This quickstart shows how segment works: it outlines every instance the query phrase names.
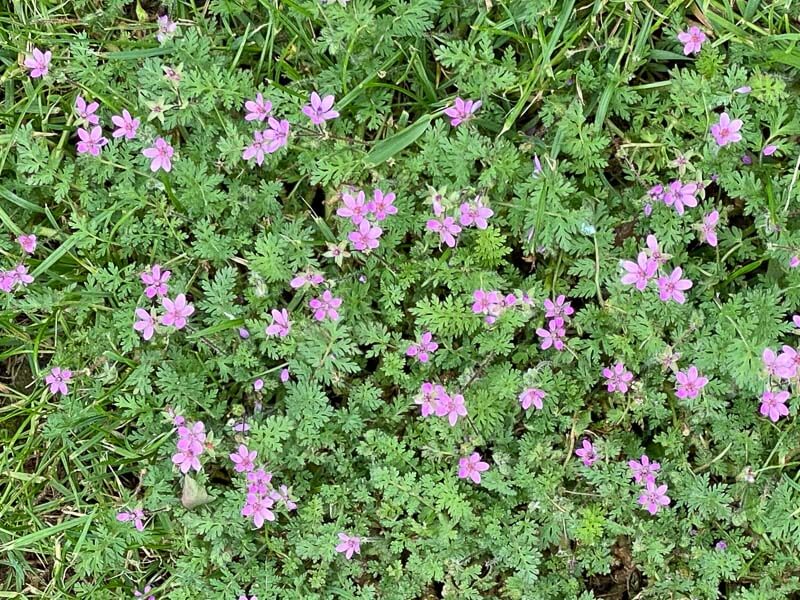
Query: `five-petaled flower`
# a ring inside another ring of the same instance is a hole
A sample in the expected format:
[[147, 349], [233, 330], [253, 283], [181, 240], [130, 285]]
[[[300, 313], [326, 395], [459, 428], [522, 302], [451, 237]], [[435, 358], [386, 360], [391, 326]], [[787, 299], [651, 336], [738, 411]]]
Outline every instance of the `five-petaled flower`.
[[69, 392], [68, 385], [71, 381], [73, 374], [71, 370], [61, 368], [56, 366], [51, 369], [50, 373], [45, 376], [45, 383], [49, 386], [51, 394], [59, 393], [63, 396], [66, 396]]
[[399, 210], [393, 204], [396, 197], [393, 192], [384, 193], [381, 189], [377, 188], [373, 190], [373, 200], [367, 204], [367, 210], [374, 214], [375, 220], [379, 222], [385, 220], [388, 215], [396, 214]]
[[700, 227], [700, 236], [701, 240], [707, 243], [712, 247], [716, 247], [718, 243], [716, 229], [719, 219], [719, 213], [717, 210], [713, 210], [712, 212], [704, 216], [702, 224]]
[[781, 416], [788, 416], [789, 412], [786, 403], [790, 397], [790, 393], [784, 390], [780, 391], [765, 390], [761, 397], [760, 414], [768, 418], [773, 422], [777, 422]]
[[370, 211], [369, 205], [366, 200], [364, 191], [358, 191], [355, 195], [346, 192], [342, 193], [342, 198], [343, 206], [337, 209], [336, 215], [343, 218], [349, 218], [353, 224], [358, 226], [366, 217]]
[[37, 243], [37, 239], [36, 235], [32, 234], [27, 235], [21, 234], [15, 239], [26, 254], [32, 254], [35, 250]]
[[269, 128], [263, 131], [263, 139], [266, 145], [265, 148], [266, 153], [271, 154], [287, 144], [290, 126], [288, 120], [278, 120], [270, 116], [268, 119]]
[[254, 462], [258, 453], [255, 450], [251, 451], [243, 444], [241, 444], [235, 453], [231, 453], [229, 456], [234, 465], [235, 471], [239, 473], [253, 471], [255, 467]]
[[347, 238], [352, 242], [354, 250], [365, 251], [370, 251], [378, 248], [380, 243], [379, 239], [383, 232], [381, 228], [377, 226], [373, 226], [368, 220], [362, 220], [359, 224], [357, 230], [350, 233]]
[[453, 217], [447, 216], [442, 218], [428, 220], [426, 224], [426, 228], [431, 231], [438, 233], [440, 237], [440, 241], [445, 243], [449, 247], [453, 248], [456, 244], [456, 237], [461, 231], [461, 227], [455, 223]]
[[566, 319], [575, 312], [570, 302], [566, 301], [566, 298], [564, 294], [558, 296], [554, 302], [548, 298], [544, 300], [545, 318], [559, 318]]
[[275, 516], [271, 509], [274, 505], [274, 500], [267, 494], [263, 494], [255, 492], [249, 492], [246, 496], [245, 506], [240, 510], [242, 516], [251, 518], [255, 527], [258, 529], [262, 527], [265, 521], [275, 521]]
[[144, 340], [147, 341], [153, 337], [156, 323], [155, 318], [151, 311], [141, 308], [135, 308], [135, 317], [136, 319], [133, 325], [134, 330], [140, 332]]
[[117, 138], [124, 137], [129, 140], [134, 139], [136, 136], [140, 123], [140, 119], [131, 117], [132, 116], [127, 109], [123, 109], [122, 114], [112, 116], [110, 120], [118, 127], [112, 133], [112, 137]]
[[642, 455], [639, 461], [635, 460], [631, 460], [627, 463], [632, 472], [635, 483], [638, 483], [654, 481], [656, 473], [660, 470], [660, 464], [657, 462], [651, 462], [647, 455]]
[[726, 111], [720, 114], [719, 122], [712, 125], [710, 129], [712, 135], [719, 146], [723, 147], [729, 144], [741, 141], [743, 137], [739, 132], [743, 124], [742, 120], [738, 119], [731, 120]]
[[435, 413], [435, 410], [440, 396], [444, 389], [441, 385], [436, 385], [430, 382], [423, 382], [414, 403], [421, 406], [421, 417], [427, 417]]
[[548, 321], [548, 329], [539, 328], [535, 331], [542, 340], [540, 347], [542, 350], [546, 350], [552, 346], [559, 351], [563, 351], [566, 332], [564, 325], [564, 320], [561, 318], [555, 318]]
[[325, 121], [334, 119], [338, 117], [339, 113], [332, 108], [335, 100], [334, 95], [327, 95], [322, 99], [317, 92], [312, 92], [310, 96], [310, 103], [306, 105], [302, 108], [302, 112], [308, 117], [314, 125], [322, 125]]
[[151, 160], [150, 171], [155, 172], [161, 169], [167, 172], [171, 171], [172, 166], [171, 159], [174, 153], [173, 147], [162, 137], [157, 137], [153, 146], [143, 149], [142, 154]]
[[29, 74], [31, 78], [37, 78], [46, 76], [49, 71], [49, 67], [52, 57], [52, 53], [48, 51], [43, 52], [37, 48], [32, 48], [32, 54], [27, 56], [24, 61], [24, 66], [30, 70]]
[[651, 515], [655, 515], [659, 511], [662, 506], [666, 506], [670, 504], [670, 499], [666, 494], [668, 486], [664, 484], [657, 486], [654, 480], [648, 480], [644, 489], [637, 502], [644, 507]]
[[157, 18], [158, 30], [156, 36], [157, 40], [162, 43], [171, 36], [177, 29], [177, 23], [171, 20], [168, 15], [163, 15]]
[[314, 318], [318, 321], [322, 321], [328, 318], [332, 320], [338, 320], [339, 316], [338, 309], [342, 303], [342, 299], [333, 296], [330, 290], [325, 290], [321, 297], [313, 298], [309, 301], [309, 305], [313, 312]]
[[460, 458], [458, 472], [458, 477], [464, 479], [470, 478], [474, 483], [479, 484], [481, 483], [481, 473], [487, 471], [489, 468], [489, 464], [481, 460], [481, 455], [477, 452], [473, 452], [470, 456]]
[[77, 95], [75, 103], [75, 112], [78, 118], [76, 122], [80, 124], [98, 125], [100, 121], [99, 116], [95, 114], [95, 113], [99, 107], [99, 103], [95, 101], [87, 104], [84, 98], [80, 95]]
[[494, 212], [488, 207], [483, 204], [479, 196], [474, 203], [462, 203], [460, 207], [460, 215], [459, 222], [462, 226], [467, 227], [474, 226], [479, 229], [484, 230], [488, 228], [488, 219], [493, 216]]
[[622, 261], [622, 267], [626, 272], [621, 279], [622, 283], [627, 285], [634, 284], [637, 289], [642, 291], [646, 288], [649, 281], [656, 273], [658, 266], [655, 260], [650, 259], [645, 252], [640, 252], [636, 262], [630, 261]]
[[519, 396], [519, 400], [523, 409], [527, 410], [533, 405], [537, 410], [542, 410], [543, 406], [543, 400], [546, 396], [545, 391], [537, 388], [526, 388]]
[[691, 288], [693, 284], [691, 280], [682, 278], [682, 268], [676, 267], [669, 276], [663, 276], [658, 278], [657, 282], [659, 289], [659, 296], [661, 300], [666, 302], [672, 300], [680, 304], [685, 303], [685, 295], [683, 292]]
[[144, 521], [145, 517], [144, 511], [140, 508], [137, 508], [132, 511], [120, 511], [116, 516], [117, 521], [122, 522], [132, 522], [138, 531], [143, 531], [145, 527]]
[[464, 100], [460, 97], [456, 97], [452, 106], [445, 109], [444, 114], [450, 117], [450, 124], [455, 127], [472, 119], [477, 110], [481, 107], [482, 103], [481, 101]]
[[467, 417], [467, 411], [464, 398], [462, 394], [449, 395], [443, 389], [439, 395], [436, 410], [436, 416], [447, 416], [451, 426], [455, 426], [459, 417]]
[[282, 338], [288, 336], [291, 330], [291, 323], [289, 319], [288, 311], [285, 309], [278, 310], [274, 308], [271, 312], [273, 322], [266, 329], [266, 334], [270, 336], [278, 335]]
[[134, 591], [134, 596], [138, 598], [142, 598], [142, 600], [156, 600], [156, 596], [149, 593], [152, 589], [151, 585], [146, 585], [141, 593], [138, 589]]
[[168, 292], [169, 287], [167, 283], [171, 276], [171, 271], [167, 270], [163, 270], [159, 264], [155, 264], [140, 274], [141, 281], [146, 285], [145, 292], [146, 297], [151, 299], [157, 296], [165, 296]]
[[349, 561], [354, 553], [360, 554], [360, 550], [361, 538], [357, 536], [351, 536], [341, 531], [338, 535], [340, 542], [335, 548], [335, 551], [339, 553], [344, 553], [346, 557]]
[[420, 341], [409, 345], [406, 351], [406, 355], [410, 357], [416, 357], [419, 362], [426, 363], [429, 359], [429, 355], [436, 351], [438, 348], [438, 344], [432, 338], [432, 334], [430, 331], [426, 331], [420, 336]]
[[696, 207], [698, 202], [695, 195], [699, 188], [698, 184], [693, 182], [683, 184], [680, 180], [675, 180], [670, 183], [668, 188], [664, 195], [663, 202], [668, 206], [672, 206], [679, 215], [683, 215], [685, 211], [685, 207]]
[[88, 131], [83, 128], [78, 128], [77, 132], [79, 139], [76, 146], [77, 152], [80, 154], [88, 153], [95, 157], [100, 154], [102, 147], [106, 145], [108, 141], [102, 134], [102, 130], [100, 126], [94, 126]]
[[706, 40], [706, 34], [696, 26], [692, 26], [687, 31], [679, 33], [677, 37], [680, 42], [684, 44], [683, 51], [685, 55], [696, 54], [701, 50], [702, 45]]
[[166, 313], [162, 315], [160, 319], [161, 324], [168, 326], [172, 326], [179, 330], [185, 327], [188, 317], [194, 313], [194, 306], [187, 302], [184, 294], [179, 294], [174, 301], [166, 297], [162, 298], [162, 305]]
[[709, 381], [706, 377], [700, 375], [698, 369], [693, 365], [686, 371], [677, 371], [676, 376], [677, 383], [676, 390], [676, 396], [683, 399], [686, 398], [692, 399], [697, 397], [702, 389], [706, 386]]
[[257, 93], [255, 100], [248, 100], [245, 104], [245, 108], [248, 112], [245, 116], [245, 121], [252, 121], [254, 120], [262, 122], [266, 120], [271, 112], [272, 108], [272, 103], [268, 100], [264, 100], [262, 93]]
[[602, 376], [606, 379], [607, 391], [612, 393], [617, 392], [624, 394], [628, 391], [629, 385], [633, 378], [633, 374], [627, 370], [622, 362], [617, 362], [612, 368], [607, 367], [602, 370]]
[[593, 445], [588, 439], [582, 439], [582, 447], [576, 450], [575, 453], [582, 461], [584, 466], [591, 467], [599, 458]]

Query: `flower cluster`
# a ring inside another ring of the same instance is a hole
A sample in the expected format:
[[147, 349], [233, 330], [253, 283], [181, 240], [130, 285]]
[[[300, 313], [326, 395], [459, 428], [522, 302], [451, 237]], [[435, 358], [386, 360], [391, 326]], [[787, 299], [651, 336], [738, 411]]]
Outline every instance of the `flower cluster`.
[[157, 323], [180, 330], [186, 326], [188, 317], [194, 313], [194, 306], [188, 302], [184, 294], [178, 294], [173, 301], [167, 297], [169, 287], [168, 282], [171, 276], [171, 272], [164, 269], [156, 263], [140, 274], [140, 279], [146, 286], [144, 292], [147, 299], [160, 298], [163, 312], [160, 316], [156, 315], [153, 308], [148, 310], [140, 307], [135, 308], [135, 321], [132, 327], [140, 333], [145, 341], [151, 340], [156, 330]]
[[190, 424], [181, 416], [176, 416], [173, 421], [177, 428], [178, 438], [176, 452], [172, 457], [172, 461], [179, 469], [181, 473], [186, 474], [192, 469], [198, 472], [201, 470], [201, 464], [199, 458], [203, 453], [207, 446], [205, 426], [201, 420]]
[[245, 474], [247, 484], [247, 488], [244, 505], [241, 510], [241, 515], [252, 520], [256, 529], [260, 529], [266, 521], [274, 521], [276, 517], [273, 510], [276, 502], [282, 503], [287, 510], [291, 511], [297, 508], [296, 502], [291, 498], [289, 490], [286, 485], [281, 485], [276, 491], [272, 484], [272, 473], [266, 471], [262, 468], [256, 468], [257, 452], [241, 444], [236, 451], [229, 456], [234, 465], [234, 471]]
[[[785, 344], [779, 354], [770, 348], [765, 348], [762, 354], [762, 361], [770, 384], [782, 380], [796, 382], [800, 373], [800, 352]], [[786, 404], [791, 396], [790, 392], [785, 390], [775, 390], [767, 388], [761, 396], [760, 414], [769, 418], [772, 422], [776, 422], [783, 416], [788, 416], [789, 412]]]
[[473, 297], [472, 312], [475, 314], [482, 314], [486, 315], [484, 320], [488, 324], [493, 324], [504, 311], [517, 303], [517, 297], [513, 294], [508, 294], [504, 296], [500, 291], [494, 290], [487, 291], [482, 289], [478, 289], [473, 292]]
[[660, 468], [659, 462], [652, 462], [647, 455], [642, 455], [639, 461], [635, 460], [630, 460], [628, 464], [631, 470], [635, 483], [644, 484], [644, 488], [637, 502], [644, 507], [651, 515], [655, 515], [662, 507], [670, 504], [670, 499], [666, 494], [668, 487], [666, 484], [656, 485], [656, 475]]
[[[668, 256], [661, 253], [655, 236], [649, 234], [647, 238], [648, 251], [641, 251], [638, 256], [636, 262], [630, 261], [622, 261], [622, 268], [626, 271], [621, 280], [623, 284], [634, 285], [638, 290], [643, 291], [647, 288], [649, 281], [659, 273]], [[684, 292], [692, 287], [693, 282], [682, 277], [683, 272], [681, 267], [676, 267], [671, 273], [663, 275], [657, 278], [657, 285], [659, 289], [659, 298], [666, 303], [671, 300], [681, 304], [685, 303], [686, 299]]]
[[[20, 261], [13, 268], [4, 271], [0, 271], [0, 288], [3, 292], [10, 293], [16, 289], [23, 288], [34, 281], [34, 277], [28, 273], [28, 267], [24, 263]], [[24, 254], [33, 254], [37, 244], [37, 239], [35, 235], [31, 234], [21, 234], [16, 239]]]
[[421, 386], [420, 391], [414, 403], [421, 406], [421, 416], [426, 417], [434, 415], [447, 418], [451, 426], [455, 426], [459, 417], [467, 417], [467, 410], [463, 395], [459, 394], [449, 394], [443, 385], [424, 382]]

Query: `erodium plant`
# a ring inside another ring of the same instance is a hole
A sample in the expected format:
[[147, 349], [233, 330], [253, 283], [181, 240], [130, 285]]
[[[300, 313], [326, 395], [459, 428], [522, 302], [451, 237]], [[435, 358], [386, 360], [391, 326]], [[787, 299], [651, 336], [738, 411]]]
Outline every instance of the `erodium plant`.
[[61, 3], [19, 1], [0, 9], [3, 105], [0, 118], [0, 353], [0, 588], [17, 598], [200, 600], [717, 598], [775, 600], [800, 595], [800, 352], [800, 227], [797, 8], [793, 2], [633, 2], [402, 0], [149, 2], [68, 0]]

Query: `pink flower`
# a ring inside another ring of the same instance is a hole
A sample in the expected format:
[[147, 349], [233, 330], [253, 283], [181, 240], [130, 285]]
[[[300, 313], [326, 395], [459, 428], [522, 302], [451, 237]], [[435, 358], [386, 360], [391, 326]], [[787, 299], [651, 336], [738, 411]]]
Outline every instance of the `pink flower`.
[[338, 320], [339, 316], [338, 309], [342, 303], [342, 298], [333, 297], [330, 290], [325, 290], [321, 297], [311, 299], [309, 305], [312, 310], [316, 320], [321, 321], [327, 318], [334, 320]]
[[584, 466], [591, 467], [593, 463], [597, 461], [599, 457], [597, 456], [596, 451], [592, 443], [587, 439], [582, 439], [582, 447], [575, 451], [575, 453], [582, 461]]
[[544, 308], [546, 312], [545, 317], [548, 318], [560, 318], [565, 319], [572, 315], [575, 311], [571, 306], [570, 302], [565, 302], [566, 298], [563, 294], [558, 296], [554, 302], [548, 298], [544, 300]]
[[52, 54], [49, 50], [43, 53], [37, 48], [33, 48], [31, 55], [26, 56], [24, 62], [24, 66], [30, 70], [29, 74], [31, 78], [37, 78], [46, 76], [49, 71], [49, 66], [52, 58]]
[[458, 477], [464, 479], [470, 478], [474, 483], [479, 484], [481, 483], [481, 477], [480, 473], [489, 470], [489, 464], [482, 461], [479, 453], [474, 452], [468, 457], [464, 457], [460, 458], [459, 462]]
[[165, 296], [168, 292], [169, 288], [167, 284], [171, 276], [171, 271], [165, 270], [162, 271], [162, 267], [158, 264], [154, 264], [145, 271], [140, 274], [140, 279], [146, 285], [145, 294], [149, 300], [156, 296]]
[[177, 30], [177, 23], [171, 20], [168, 15], [164, 15], [157, 18], [158, 27], [158, 31], [156, 35], [157, 39], [161, 44]]
[[63, 397], [69, 394], [68, 385], [71, 381], [73, 374], [71, 370], [58, 367], [53, 367], [50, 372], [45, 378], [45, 383], [49, 386], [51, 394], [60, 393]]
[[622, 266], [626, 273], [621, 279], [622, 283], [627, 285], [634, 284], [638, 290], [643, 291], [646, 287], [649, 281], [655, 274], [658, 266], [656, 261], [648, 258], [645, 252], [640, 252], [636, 262], [628, 261], [622, 261]]
[[174, 153], [173, 147], [162, 137], [157, 137], [153, 146], [145, 149], [141, 152], [144, 156], [151, 159], [150, 169], [153, 173], [162, 168], [166, 172], [170, 172], [172, 167], [171, 159]]
[[733, 90], [737, 93], [742, 94], [748, 94], [752, 91], [751, 87], [747, 86], [743, 86]]
[[792, 318], [793, 323], [796, 328], [800, 328], [800, 315], [794, 315]]
[[251, 336], [249, 330], [243, 327], [238, 328], [238, 333], [241, 339], [247, 339]]
[[389, 215], [397, 214], [398, 210], [393, 204], [396, 197], [392, 191], [384, 194], [382, 190], [377, 188], [373, 190], [373, 200], [368, 204], [367, 209], [370, 212], [374, 214], [375, 218], [378, 222], [383, 221]]
[[778, 146], [770, 144], [770, 145], [765, 146], [762, 151], [763, 156], [771, 156], [778, 150]]
[[275, 521], [275, 514], [270, 510], [274, 504], [273, 499], [267, 495], [255, 493], [248, 493], [246, 497], [246, 502], [241, 511], [241, 515], [247, 517], [252, 518], [254, 526], [258, 529], [262, 527], [265, 521]]
[[141, 308], [135, 308], [135, 315], [136, 319], [133, 325], [134, 330], [140, 332], [144, 340], [147, 341], [153, 337], [155, 329], [155, 316], [150, 312]]
[[87, 105], [87, 103], [81, 95], [78, 95], [75, 102], [75, 111], [78, 118], [78, 123], [84, 124], [99, 125], [100, 120], [98, 115], [94, 114], [99, 107], [99, 103], [95, 101]]
[[553, 346], [558, 352], [564, 350], [564, 341], [565, 335], [564, 320], [560, 318], [556, 318], [549, 321], [547, 330], [539, 327], [536, 331], [537, 335], [542, 338], [542, 342], [540, 346], [543, 351]]
[[443, 387], [439, 394], [435, 415], [441, 417], [446, 415], [451, 426], [455, 426], [459, 417], [463, 417], [467, 416], [467, 411], [464, 398], [461, 394], [451, 396], [445, 392]]
[[607, 391], [612, 393], [617, 392], [624, 394], [628, 391], [629, 385], [633, 378], [633, 374], [626, 370], [622, 362], [618, 362], [611, 368], [603, 368], [602, 373], [603, 377], [606, 378]]
[[139, 531], [143, 531], [145, 526], [144, 521], [145, 516], [144, 511], [140, 508], [136, 508], [133, 512], [121, 511], [115, 516], [118, 522], [133, 522], [135, 527]]
[[308, 284], [314, 287], [322, 283], [326, 280], [322, 274], [310, 273], [298, 273], [290, 282], [290, 286], [294, 289], [298, 289]]
[[706, 41], [706, 37], [705, 33], [695, 26], [691, 26], [689, 30], [678, 34], [678, 40], [684, 44], [683, 51], [685, 55], [694, 54], [700, 52], [702, 44]]
[[642, 455], [640, 461], [632, 460], [627, 463], [633, 473], [634, 481], [637, 483], [654, 481], [656, 473], [660, 470], [660, 464], [657, 462], [651, 462], [647, 455]]
[[414, 403], [421, 406], [421, 416], [425, 418], [435, 413], [436, 406], [440, 395], [445, 390], [439, 385], [435, 385], [429, 382], [423, 382]]
[[796, 372], [796, 368], [793, 361], [793, 357], [788, 353], [784, 352], [780, 354], [776, 354], [771, 348], [765, 348], [762, 353], [762, 360], [767, 374], [771, 377], [775, 377], [783, 379], [789, 379], [795, 376]]
[[797, 268], [800, 264], [800, 257], [796, 255], [793, 255], [790, 259], [789, 263], [789, 267], [792, 268]]
[[295, 501], [291, 499], [287, 485], [281, 485], [279, 490], [271, 492], [270, 496], [273, 500], [282, 502], [285, 506], [287, 510], [291, 511], [296, 509], [297, 505]]
[[33, 276], [28, 274], [27, 266], [20, 263], [10, 270], [6, 271], [0, 271], [0, 290], [10, 293], [15, 287], [24, 287], [33, 282], [34, 280]]
[[370, 210], [363, 191], [360, 191], [354, 196], [348, 193], [342, 193], [342, 200], [344, 206], [337, 209], [337, 216], [345, 218], [350, 218], [352, 223], [358, 226], [363, 221]]
[[272, 109], [272, 105], [270, 101], [264, 99], [262, 93], [257, 93], [255, 100], [248, 100], [245, 104], [245, 108], [248, 112], [244, 117], [246, 121], [251, 121], [255, 120], [262, 122], [267, 119]]
[[691, 280], [681, 278], [682, 274], [682, 269], [677, 266], [669, 276], [663, 276], [658, 278], [657, 282], [659, 289], [659, 296], [661, 300], [666, 302], [672, 300], [680, 304], [685, 303], [685, 296], [683, 292], [691, 288], [693, 284]]
[[533, 177], [536, 178], [543, 172], [542, 165], [539, 158], [537, 154], [534, 154], [533, 159], [534, 166], [533, 171]]
[[263, 132], [259, 131], [255, 131], [253, 134], [253, 142], [245, 148], [242, 154], [242, 157], [245, 161], [254, 158], [257, 165], [262, 165], [265, 157], [266, 145], [266, 140]]
[[668, 190], [664, 196], [664, 203], [668, 206], [673, 206], [679, 215], [683, 215], [685, 211], [685, 207], [697, 207], [697, 199], [695, 196], [699, 186], [695, 183], [691, 183], [683, 184], [680, 180], [675, 180], [670, 183]]
[[651, 480], [646, 482], [646, 486], [639, 498], [638, 503], [644, 507], [651, 515], [655, 515], [659, 511], [662, 506], [666, 506], [670, 504], [670, 499], [666, 494], [668, 487], [666, 484], [656, 486], [655, 482]]
[[352, 557], [353, 553], [360, 554], [360, 548], [361, 538], [356, 536], [351, 536], [341, 531], [338, 535], [340, 542], [335, 548], [335, 552], [344, 553], [346, 557], [349, 561]]
[[37, 237], [33, 234], [26, 235], [22, 234], [17, 237], [16, 240], [21, 247], [24, 252], [28, 254], [32, 254], [35, 250], [37, 243]]
[[198, 421], [190, 425], [185, 424], [185, 420], [183, 424], [178, 426], [177, 432], [179, 437], [177, 444], [177, 449], [181, 451], [187, 451], [193, 454], [199, 455], [203, 452], [206, 439], [205, 427], [203, 421]]
[[162, 315], [160, 320], [161, 324], [174, 327], [179, 330], [184, 328], [187, 322], [187, 318], [194, 313], [194, 305], [187, 303], [185, 294], [179, 294], [173, 301], [166, 297], [162, 298], [162, 305], [166, 312]]
[[739, 132], [743, 124], [742, 120], [739, 119], [731, 120], [726, 111], [721, 113], [719, 122], [711, 126], [710, 131], [716, 142], [721, 148], [729, 144], [741, 141], [742, 137]]
[[519, 400], [523, 409], [528, 410], [533, 405], [538, 410], [542, 410], [543, 406], [543, 400], [546, 396], [546, 394], [543, 390], [536, 388], [526, 388], [519, 396]]
[[460, 216], [459, 223], [465, 227], [474, 226], [482, 230], [488, 229], [488, 219], [494, 214], [491, 209], [483, 205], [479, 198], [476, 204], [463, 203], [460, 207]]
[[132, 116], [127, 109], [123, 109], [122, 114], [112, 116], [110, 120], [118, 127], [112, 133], [112, 137], [117, 138], [124, 137], [129, 140], [134, 139], [136, 136], [140, 123], [140, 119], [131, 117]]
[[425, 331], [422, 335], [419, 342], [410, 344], [406, 351], [406, 355], [410, 357], [416, 357], [420, 362], [425, 363], [429, 361], [429, 354], [432, 354], [438, 348], [438, 344], [432, 340], [432, 333], [429, 331]]
[[242, 420], [235, 423], [232, 426], [233, 431], [239, 433], [246, 433], [250, 431], [250, 426], [242, 417]]
[[789, 412], [786, 404], [791, 394], [787, 391], [781, 391], [775, 392], [768, 390], [762, 393], [761, 399], [760, 414], [768, 418], [773, 422], [777, 422], [781, 416], [788, 416]]
[[355, 250], [364, 251], [369, 251], [379, 248], [379, 239], [383, 231], [380, 227], [371, 225], [368, 220], [362, 220], [359, 225], [357, 230], [350, 233], [347, 237], [352, 243]]
[[473, 296], [474, 302], [472, 306], [473, 313], [478, 314], [497, 314], [502, 306], [503, 301], [500, 295], [497, 291], [491, 291], [487, 292], [481, 289], [474, 291]]
[[320, 125], [329, 120], [336, 119], [339, 115], [338, 111], [332, 110], [335, 99], [333, 95], [328, 95], [321, 99], [317, 92], [312, 92], [310, 98], [310, 104], [303, 106], [302, 113], [309, 117], [311, 121], [314, 125]]
[[273, 323], [266, 328], [266, 334], [270, 336], [278, 335], [282, 338], [288, 336], [291, 330], [291, 324], [288, 313], [286, 309], [281, 309], [279, 312], [276, 308], [271, 311]]
[[719, 219], [719, 212], [715, 210], [704, 216], [700, 234], [701, 240], [713, 247], [717, 247], [717, 235], [715, 229]]
[[650, 234], [646, 237], [647, 250], [644, 250], [651, 260], [655, 261], [657, 267], [664, 266], [670, 257], [670, 255], [662, 253], [659, 247], [658, 241], [654, 235]]
[[698, 369], [693, 365], [685, 372], [679, 370], [676, 374], [677, 383], [676, 388], [676, 396], [683, 399], [686, 398], [692, 399], [697, 397], [702, 389], [706, 386], [709, 381], [708, 378], [699, 375]]
[[263, 379], [259, 378], [253, 382], [253, 390], [257, 392], [263, 389], [264, 383]]
[[94, 156], [99, 156], [102, 146], [106, 145], [108, 140], [102, 136], [102, 130], [100, 126], [95, 126], [89, 131], [79, 127], [77, 131], [79, 139], [76, 146], [77, 152], [80, 154], [88, 153]]
[[444, 242], [447, 246], [452, 248], [456, 245], [456, 241], [455, 237], [461, 232], [461, 228], [457, 225], [452, 217], [447, 216], [439, 219], [432, 219], [427, 221], [426, 228], [431, 231], [439, 233], [441, 242]]
[[278, 120], [270, 116], [268, 119], [269, 128], [263, 132], [263, 138], [267, 145], [265, 149], [267, 153], [271, 154], [287, 144], [290, 126], [288, 120]]
[[146, 598], [143, 596], [148, 595], [152, 588], [150, 585], [146, 585], [143, 590], [143, 593], [138, 590], [134, 590], [134, 596], [138, 598], [143, 598], [143, 600], [156, 600], [155, 595], [149, 594]]
[[279, 375], [279, 379], [282, 383], [286, 383], [290, 378], [290, 370], [287, 368], [283, 368], [280, 373]]
[[197, 454], [190, 449], [180, 450], [172, 456], [172, 462], [177, 466], [178, 466], [181, 473], [186, 474], [192, 469], [198, 472], [201, 470], [201, 465]]
[[658, 184], [648, 189], [648, 195], [652, 202], [659, 202], [663, 201], [665, 193], [663, 185]]
[[477, 110], [481, 107], [482, 103], [481, 101], [464, 100], [459, 97], [455, 97], [454, 105], [444, 110], [444, 114], [450, 117], [450, 124], [455, 127], [460, 125], [462, 122], [466, 122], [472, 119]]
[[800, 369], [800, 354], [792, 347], [787, 345], [783, 345], [781, 354], [779, 356], [779, 361], [786, 361], [788, 364], [788, 369], [785, 370], [787, 374], [786, 379], [792, 379], [796, 377], [798, 372]]
[[249, 472], [254, 470], [254, 462], [257, 455], [257, 451], [249, 451], [245, 445], [241, 444], [236, 452], [229, 455], [230, 459], [234, 463], [236, 472], [240, 473], [245, 472]]

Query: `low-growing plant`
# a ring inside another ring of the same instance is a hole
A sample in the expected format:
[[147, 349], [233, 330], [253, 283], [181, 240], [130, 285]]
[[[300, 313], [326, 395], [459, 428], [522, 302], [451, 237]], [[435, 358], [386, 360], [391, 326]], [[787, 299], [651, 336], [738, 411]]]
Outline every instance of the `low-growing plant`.
[[678, 598], [783, 599], [800, 595], [800, 437], [798, 419], [800, 300], [798, 37], [799, 6], [789, 1], [628, 2], [559, 0], [233, 1], [17, 1], [0, 10], [3, 108], [0, 114], [0, 290], [0, 597], [193, 600]]

